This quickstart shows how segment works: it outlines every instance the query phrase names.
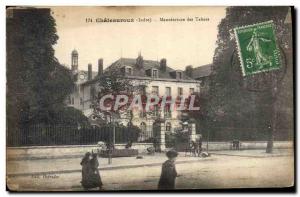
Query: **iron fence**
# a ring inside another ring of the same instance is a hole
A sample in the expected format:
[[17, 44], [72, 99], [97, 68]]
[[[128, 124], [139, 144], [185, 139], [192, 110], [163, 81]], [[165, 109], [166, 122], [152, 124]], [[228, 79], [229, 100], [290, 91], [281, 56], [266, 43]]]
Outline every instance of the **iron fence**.
[[123, 127], [115, 126], [115, 133], [113, 126], [94, 127], [78, 128], [73, 126], [59, 125], [34, 125], [29, 127], [16, 130], [7, 131], [7, 146], [32, 146], [67, 145], [79, 145], [96, 144], [100, 141], [109, 142], [113, 142], [114, 138], [116, 143], [138, 142], [139, 131], [134, 128], [127, 127]]

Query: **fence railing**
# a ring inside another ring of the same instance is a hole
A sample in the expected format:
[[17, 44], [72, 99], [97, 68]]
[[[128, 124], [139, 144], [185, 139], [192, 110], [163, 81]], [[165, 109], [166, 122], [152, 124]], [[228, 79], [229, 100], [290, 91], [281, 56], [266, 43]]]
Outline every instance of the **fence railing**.
[[[266, 128], [246, 128], [224, 127], [211, 127], [206, 129], [202, 128], [197, 131], [198, 134], [202, 134], [203, 139], [207, 140], [207, 137], [209, 137], [209, 141], [231, 141], [235, 139], [247, 141], [264, 141], [268, 140], [270, 131]], [[294, 137], [293, 132], [294, 128], [276, 128], [275, 132], [273, 132], [274, 140], [293, 140]]]
[[137, 142], [139, 135], [139, 131], [135, 129], [131, 129], [130, 127], [115, 127], [115, 133], [112, 126], [105, 126], [100, 128], [96, 127], [78, 128], [73, 126], [59, 125], [35, 125], [23, 129], [7, 131], [7, 146], [35, 146], [58, 145], [77, 145], [79, 144], [84, 145], [91, 144], [95, 144], [100, 141], [109, 142], [113, 142], [114, 137], [116, 143], [126, 143], [130, 141]]

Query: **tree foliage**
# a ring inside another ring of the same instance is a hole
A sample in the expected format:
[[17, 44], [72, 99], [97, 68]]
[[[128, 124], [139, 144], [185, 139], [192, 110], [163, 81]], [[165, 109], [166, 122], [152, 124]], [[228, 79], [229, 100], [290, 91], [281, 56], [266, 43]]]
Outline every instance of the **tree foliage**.
[[186, 66], [185, 70], [185, 74], [190, 77], [193, 77], [193, 66], [191, 65], [187, 65], [189, 66]]
[[[258, 74], [251, 78], [247, 79], [243, 77], [239, 63], [236, 49], [237, 49], [235, 41], [233, 29], [237, 27], [273, 20], [275, 28], [275, 32], [279, 46], [284, 46], [285, 39], [284, 39], [287, 29], [284, 23], [288, 11], [288, 7], [228, 7], [226, 10], [226, 16], [220, 23], [218, 27], [219, 30], [216, 44], [217, 44], [213, 60], [213, 73], [211, 77], [211, 82], [209, 92], [210, 99], [208, 110], [208, 116], [216, 121], [223, 126], [257, 128], [265, 128], [271, 124], [272, 106], [274, 104], [272, 94], [272, 89], [275, 86], [270, 86], [262, 91], [257, 92], [251, 91], [246, 87], [250, 81], [258, 84], [262, 80], [266, 80], [266, 83], [269, 83], [271, 79], [266, 77], [269, 73]], [[260, 83], [261, 87], [266, 84]]]
[[[102, 75], [97, 78], [97, 84], [99, 91], [93, 102], [93, 106], [94, 110], [93, 116], [97, 119], [98, 124], [105, 124], [114, 120], [120, 119], [123, 114], [128, 115], [131, 123], [133, 115], [131, 111], [127, 111], [128, 106], [129, 108], [129, 103], [116, 109], [114, 109], [116, 95], [125, 95], [131, 99], [134, 93], [134, 92], [138, 90], [139, 86], [135, 86], [132, 80], [127, 78], [122, 74], [118, 68], [111, 68]], [[100, 102], [101, 98], [106, 95], [112, 95], [115, 99], [109, 99], [105, 100], [104, 105], [111, 108], [111, 110], [103, 110], [100, 106]]]
[[[53, 124], [67, 122], [71, 123], [70, 115], [78, 112], [71, 111], [65, 107], [64, 102], [66, 98], [73, 90], [73, 82], [70, 70], [60, 64], [54, 56], [54, 52], [53, 45], [57, 43], [58, 37], [56, 34], [55, 21], [50, 13], [50, 9], [40, 9], [29, 8], [25, 9], [11, 9], [7, 10], [10, 14], [7, 18], [7, 26], [6, 30], [7, 40], [7, 118], [8, 128], [12, 129], [25, 127], [36, 123]], [[67, 115], [63, 113], [72, 113]]]

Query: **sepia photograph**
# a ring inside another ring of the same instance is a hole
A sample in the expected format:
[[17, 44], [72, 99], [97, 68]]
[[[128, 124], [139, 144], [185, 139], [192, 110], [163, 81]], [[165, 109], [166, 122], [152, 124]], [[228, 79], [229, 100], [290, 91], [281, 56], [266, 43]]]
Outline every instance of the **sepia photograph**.
[[79, 192], [156, 191], [197, 191], [255, 189], [278, 189], [295, 190], [295, 83], [296, 77], [294, 61], [294, 7], [290, 6], [6, 6], [6, 187], [9, 192]]

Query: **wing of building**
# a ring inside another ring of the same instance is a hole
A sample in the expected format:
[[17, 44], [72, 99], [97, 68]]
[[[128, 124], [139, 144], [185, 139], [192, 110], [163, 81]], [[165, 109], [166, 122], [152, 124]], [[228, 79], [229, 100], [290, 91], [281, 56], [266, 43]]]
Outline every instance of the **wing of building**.
[[199, 81], [202, 92], [207, 92], [209, 87], [209, 84], [212, 73], [212, 64], [208, 64], [206, 65], [200, 66], [193, 69], [192, 76], [194, 79]]

